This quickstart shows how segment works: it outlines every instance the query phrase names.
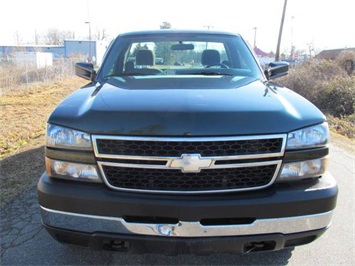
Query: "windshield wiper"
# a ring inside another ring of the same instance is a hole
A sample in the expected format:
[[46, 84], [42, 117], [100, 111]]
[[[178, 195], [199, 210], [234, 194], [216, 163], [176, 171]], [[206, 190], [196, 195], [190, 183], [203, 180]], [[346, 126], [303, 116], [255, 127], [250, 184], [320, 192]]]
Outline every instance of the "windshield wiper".
[[230, 73], [216, 72], [205, 71], [201, 71], [199, 72], [194, 72], [188, 73], [184, 73], [184, 75], [199, 75], [216, 76], [220, 76], [218, 75], [225, 76], [232, 76], [234, 75]]
[[112, 77], [116, 77], [119, 75], [115, 74], [112, 74], [104, 76], [104, 79], [107, 79]]
[[103, 77], [106, 79], [114, 77], [119, 77], [136, 76], [143, 76], [156, 75], [160, 75], [157, 73], [143, 73], [134, 72], [130, 73], [126, 73], [116, 74], [111, 74]]

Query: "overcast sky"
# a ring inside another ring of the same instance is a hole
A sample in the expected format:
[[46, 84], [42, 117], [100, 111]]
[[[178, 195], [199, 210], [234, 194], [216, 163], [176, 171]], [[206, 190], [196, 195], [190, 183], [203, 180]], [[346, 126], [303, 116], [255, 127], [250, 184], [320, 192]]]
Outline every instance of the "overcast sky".
[[[36, 31], [41, 36], [50, 28], [74, 31], [77, 38], [88, 38], [89, 25], [84, 23], [90, 21], [93, 36], [96, 29], [106, 29], [112, 39], [121, 32], [136, 30], [159, 29], [160, 24], [165, 21], [170, 22], [173, 28], [182, 29], [201, 29], [211, 27], [215, 30], [221, 30], [241, 33], [246, 40], [253, 44], [256, 26], [256, 45], [266, 52], [275, 51], [276, 47], [284, 0], [220, 0], [216, 1], [206, 0], [133, 0], [129, 1], [115, 0], [61, 0], [57, 1], [49, 0], [0, 0], [1, 11], [0, 22], [0, 45], [16, 44], [15, 31], [21, 37], [23, 44], [34, 43]], [[298, 49], [307, 49], [311, 43], [317, 50], [350, 47], [355, 47], [355, 14], [355, 0], [288, 0], [281, 51], [289, 51], [292, 43]]]

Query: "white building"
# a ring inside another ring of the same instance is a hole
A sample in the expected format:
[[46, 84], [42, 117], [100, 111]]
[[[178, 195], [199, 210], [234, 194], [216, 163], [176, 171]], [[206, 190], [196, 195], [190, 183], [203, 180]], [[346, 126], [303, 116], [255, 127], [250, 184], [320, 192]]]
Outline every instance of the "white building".
[[53, 57], [52, 53], [42, 52], [27, 52], [19, 51], [13, 53], [12, 62], [19, 66], [28, 67], [36, 67], [37, 69], [42, 68], [53, 65]]
[[0, 57], [13, 59], [14, 55], [19, 52], [42, 53], [51, 53], [54, 61], [57, 58], [64, 57], [66, 58], [74, 56], [80, 56], [81, 60], [86, 61], [91, 61], [97, 65], [101, 64], [104, 54], [107, 48], [107, 43], [103, 41], [87, 40], [64, 40], [64, 45], [35, 45], [13, 46], [0, 46]]

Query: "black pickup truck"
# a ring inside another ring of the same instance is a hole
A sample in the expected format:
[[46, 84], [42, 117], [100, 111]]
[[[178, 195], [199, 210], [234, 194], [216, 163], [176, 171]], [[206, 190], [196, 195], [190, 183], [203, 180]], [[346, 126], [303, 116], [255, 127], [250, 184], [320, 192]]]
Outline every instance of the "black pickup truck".
[[240, 35], [222, 32], [161, 30], [120, 34], [109, 46], [100, 69], [96, 71], [91, 63], [77, 63], [75, 73], [91, 82], [69, 96], [53, 111], [48, 120], [46, 142], [46, 171], [39, 180], [38, 187], [39, 202], [44, 226], [55, 239], [62, 243], [86, 246], [93, 248], [140, 253], [151, 252], [171, 255], [185, 253], [201, 254], [218, 253], [243, 253], [278, 250], [309, 243], [315, 240], [330, 226], [338, 192], [335, 180], [327, 171], [329, 131], [325, 116], [311, 103], [291, 90], [269, 81], [288, 73], [288, 63], [273, 62], [266, 70], [262, 70], [250, 48]]

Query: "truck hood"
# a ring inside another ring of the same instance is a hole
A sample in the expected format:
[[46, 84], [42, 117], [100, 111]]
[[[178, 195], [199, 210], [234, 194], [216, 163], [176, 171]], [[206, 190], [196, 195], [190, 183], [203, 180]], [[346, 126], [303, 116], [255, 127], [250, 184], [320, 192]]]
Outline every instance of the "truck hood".
[[52, 114], [48, 122], [91, 133], [98, 134], [159, 136], [228, 136], [285, 133], [304, 127], [325, 121], [323, 114], [312, 104], [302, 97], [292, 91], [274, 84], [266, 84], [259, 80], [225, 76], [194, 76], [154, 77], [145, 76], [137, 77], [113, 78], [103, 85], [88, 85], [76, 91], [61, 103]]

